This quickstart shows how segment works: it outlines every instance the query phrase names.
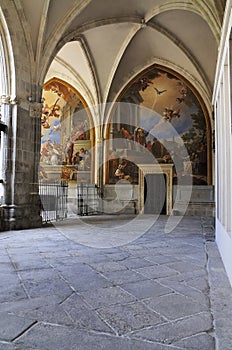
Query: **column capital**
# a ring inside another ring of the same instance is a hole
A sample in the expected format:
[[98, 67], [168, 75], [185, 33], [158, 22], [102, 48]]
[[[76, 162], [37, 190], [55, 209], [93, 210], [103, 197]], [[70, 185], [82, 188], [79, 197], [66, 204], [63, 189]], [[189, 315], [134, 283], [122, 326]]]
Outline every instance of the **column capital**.
[[11, 100], [11, 97], [8, 95], [1, 95], [0, 98], [0, 104], [10, 104]]
[[15, 97], [13, 98], [9, 95], [1, 95], [0, 98], [0, 105], [5, 104], [11, 105], [10, 104], [14, 105], [18, 103], [17, 98]]

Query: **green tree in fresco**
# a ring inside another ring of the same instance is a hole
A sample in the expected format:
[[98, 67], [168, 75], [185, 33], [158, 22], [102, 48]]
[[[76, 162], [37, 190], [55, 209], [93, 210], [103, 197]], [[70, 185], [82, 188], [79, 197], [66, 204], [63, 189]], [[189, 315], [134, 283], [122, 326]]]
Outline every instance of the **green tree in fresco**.
[[201, 109], [199, 109], [197, 113], [190, 114], [193, 121], [192, 127], [186, 133], [182, 135], [182, 138], [190, 154], [197, 151], [197, 150], [201, 144], [206, 142], [206, 128], [205, 119], [203, 113]]

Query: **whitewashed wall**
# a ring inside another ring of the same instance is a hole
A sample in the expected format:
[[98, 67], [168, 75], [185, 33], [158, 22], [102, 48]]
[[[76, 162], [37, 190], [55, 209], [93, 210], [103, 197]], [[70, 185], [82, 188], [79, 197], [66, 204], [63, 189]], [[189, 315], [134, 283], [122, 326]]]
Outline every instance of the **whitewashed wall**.
[[218, 58], [213, 98], [213, 102], [215, 110], [216, 152], [215, 168], [216, 182], [215, 186], [216, 192], [216, 241], [223, 261], [231, 284], [232, 286], [232, 199], [232, 126], [232, 113], [231, 108], [232, 92], [232, 37], [231, 33], [232, 23], [232, 2], [228, 0], [225, 14], [221, 39], [218, 54]]

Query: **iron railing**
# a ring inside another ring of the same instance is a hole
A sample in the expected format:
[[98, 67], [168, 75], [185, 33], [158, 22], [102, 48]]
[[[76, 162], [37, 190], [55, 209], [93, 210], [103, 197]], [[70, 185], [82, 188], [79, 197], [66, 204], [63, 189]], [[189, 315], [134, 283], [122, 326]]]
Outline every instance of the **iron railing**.
[[68, 186], [67, 182], [56, 183], [52, 183], [40, 182], [39, 185], [39, 192], [41, 203], [41, 210], [42, 222], [45, 223], [62, 220], [67, 218], [68, 208], [67, 210], [68, 192]]

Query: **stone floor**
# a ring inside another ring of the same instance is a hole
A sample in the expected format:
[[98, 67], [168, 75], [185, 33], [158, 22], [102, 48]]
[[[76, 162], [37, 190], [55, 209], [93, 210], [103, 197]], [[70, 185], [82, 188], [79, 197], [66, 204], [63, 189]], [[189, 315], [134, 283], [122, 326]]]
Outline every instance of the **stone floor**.
[[178, 223], [179, 219], [167, 229], [167, 217], [153, 218], [141, 217], [135, 221], [133, 217], [123, 216], [101, 216], [76, 219], [40, 229], [8, 232], [0, 232], [0, 350], [92, 350], [96, 349], [113, 350], [159, 350], [182, 349], [211, 350], [215, 349], [232, 350], [232, 292], [221, 261], [213, 236], [212, 224], [209, 219], [186, 217]]

